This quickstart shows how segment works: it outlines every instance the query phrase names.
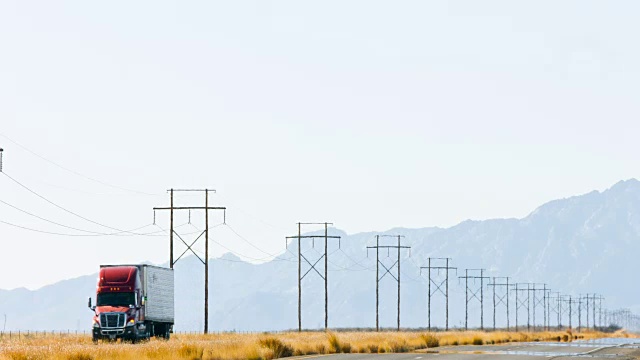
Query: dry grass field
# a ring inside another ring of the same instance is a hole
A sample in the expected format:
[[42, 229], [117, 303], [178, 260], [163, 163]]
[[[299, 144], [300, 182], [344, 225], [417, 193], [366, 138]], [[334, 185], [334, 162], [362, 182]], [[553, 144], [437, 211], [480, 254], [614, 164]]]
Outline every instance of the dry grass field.
[[578, 334], [569, 332], [460, 332], [452, 331], [435, 333], [415, 332], [314, 332], [271, 334], [242, 334], [174, 335], [170, 341], [154, 340], [137, 344], [121, 343], [106, 343], [93, 344], [89, 336], [63, 335], [31, 335], [18, 338], [5, 336], [0, 337], [0, 360], [30, 360], [51, 359], [55, 360], [148, 359], [162, 360], [185, 359], [231, 360], [240, 359], [273, 359], [299, 355], [321, 354], [345, 352], [381, 353], [386, 352], [405, 352], [432, 347], [477, 344], [475, 345], [530, 341], [571, 341], [577, 338], [584, 339], [612, 336], [612, 334], [586, 332]]

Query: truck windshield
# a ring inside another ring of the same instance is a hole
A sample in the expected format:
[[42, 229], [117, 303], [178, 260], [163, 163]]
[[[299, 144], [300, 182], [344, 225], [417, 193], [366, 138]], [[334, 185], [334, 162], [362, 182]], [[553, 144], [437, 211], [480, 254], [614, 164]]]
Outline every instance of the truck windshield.
[[130, 305], [135, 305], [135, 300], [134, 293], [99, 293], [97, 296], [97, 306], [124, 306], [128, 307]]

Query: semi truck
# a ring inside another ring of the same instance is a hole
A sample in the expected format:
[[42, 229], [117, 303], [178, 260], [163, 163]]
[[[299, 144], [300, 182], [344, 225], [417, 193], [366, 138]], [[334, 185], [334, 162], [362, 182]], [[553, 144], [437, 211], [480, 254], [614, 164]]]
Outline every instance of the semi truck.
[[136, 265], [101, 265], [97, 284], [95, 305], [92, 305], [92, 297], [88, 298], [88, 308], [94, 312], [92, 330], [92, 336], [94, 343], [101, 339], [110, 340], [121, 339], [127, 341], [136, 342], [153, 336], [168, 339], [173, 330], [174, 320], [174, 276], [173, 269], [143, 264]]

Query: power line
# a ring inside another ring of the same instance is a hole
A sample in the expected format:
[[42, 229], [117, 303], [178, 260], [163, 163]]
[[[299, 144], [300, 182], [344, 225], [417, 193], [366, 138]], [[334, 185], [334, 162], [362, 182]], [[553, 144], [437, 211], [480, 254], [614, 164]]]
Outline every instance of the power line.
[[[9, 203], [0, 199], [0, 203], [2, 203], [16, 210], [49, 223], [62, 227], [74, 230], [91, 234], [95, 236], [115, 236], [126, 233], [128, 234], [124, 236], [132, 236], [135, 234], [130, 234], [131, 231], [135, 231], [150, 226], [149, 224], [133, 229], [129, 231], [123, 231], [112, 233], [107, 233], [88, 230], [82, 229], [56, 222], [32, 213]], [[67, 234], [70, 236], [75, 236], [73, 235], [82, 236], [89, 236], [91, 235], [71, 234]], [[159, 232], [153, 232], [155, 233], [137, 234], [140, 235], [150, 235]], [[34, 231], [34, 229], [29, 229]]]
[[163, 195], [161, 194], [156, 194], [148, 193], [119, 186], [108, 183], [88, 176], [80, 173], [76, 171], [63, 166], [51, 160], [44, 157], [12, 139], [5, 135], [0, 132], [0, 135], [17, 146], [37, 157], [59, 168], [75, 175], [83, 178], [100, 184], [109, 187], [133, 193], [136, 193], [141, 195], [154, 196]]
[[50, 200], [36, 192], [12, 177], [5, 172], [1, 172], [4, 175], [15, 183], [29, 192], [50, 204], [68, 213], [88, 222], [107, 228], [113, 230], [124, 233], [130, 233], [136, 235], [144, 235], [140, 234], [130, 231], [124, 230], [109, 226], [96, 221], [92, 220], [74, 212]]
[[[239, 257], [249, 259], [255, 261], [263, 261], [267, 260], [272, 261], [283, 261], [296, 262], [288, 258], [280, 258], [281, 255], [275, 255], [275, 259], [270, 256], [262, 258], [256, 258], [239, 252], [228, 247], [224, 245], [220, 242], [215, 240], [216, 239], [211, 239], [211, 241], [229, 252]], [[193, 224], [189, 224], [197, 230], [196, 232], [187, 233], [183, 233], [183, 235], [187, 235], [196, 233], [200, 233], [204, 230], [201, 230]], [[210, 230], [220, 226], [227, 225], [224, 223], [220, 223], [208, 228]], [[237, 262], [242, 262], [246, 263], [246, 261], [234, 261]]]
[[248, 244], [252, 247], [265, 254], [270, 256], [271, 257], [276, 257], [277, 255], [272, 254], [262, 249], [251, 242], [241, 235], [227, 223], [223, 224], [239, 238], [243, 241]]
[[[107, 236], [110, 234], [78, 234], [64, 233], [42, 230], [28, 227], [16, 224], [2, 220], [0, 220], [0, 223], [25, 230], [52, 235], [60, 236], [73, 237], [92, 237]], [[145, 227], [152, 226], [152, 223], [135, 229], [131, 231], [139, 230]], [[155, 233], [150, 233], [145, 236], [162, 236], [160, 235], [150, 235]], [[143, 235], [142, 233], [137, 235]]]

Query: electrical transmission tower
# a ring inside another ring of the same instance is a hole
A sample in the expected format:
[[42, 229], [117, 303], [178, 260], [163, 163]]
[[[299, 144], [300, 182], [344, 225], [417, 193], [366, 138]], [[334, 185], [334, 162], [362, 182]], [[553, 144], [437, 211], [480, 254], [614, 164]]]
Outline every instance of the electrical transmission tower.
[[[338, 239], [340, 247], [340, 236], [328, 236], [328, 226], [333, 224], [328, 222], [320, 223], [302, 223], [298, 222], [298, 234], [295, 236], [290, 236], [285, 239], [297, 239], [298, 253], [298, 331], [302, 332], [302, 280], [313, 270], [318, 276], [324, 280], [325, 294], [325, 315], [324, 322], [325, 330], [328, 330], [328, 239]], [[324, 253], [313, 263], [305, 256], [301, 253], [301, 239], [311, 239], [314, 247], [315, 245], [315, 239], [319, 239], [324, 238]], [[302, 235], [302, 225], [324, 225], [324, 235]], [[324, 258], [324, 276], [315, 266]], [[311, 267], [302, 275], [302, 258]]]
[[[492, 277], [492, 282], [486, 286], [492, 287], [493, 293], [493, 330], [496, 331], [496, 310], [499, 305], [505, 305], [506, 309], [506, 316], [507, 332], [510, 328], [509, 317], [509, 287], [513, 284], [509, 284], [510, 277]], [[502, 293], [496, 294], [496, 287], [504, 287], [504, 291]], [[495, 280], [500, 280], [503, 281], [499, 283]]]
[[[468, 310], [469, 302], [475, 299], [479, 301], [480, 305], [480, 328], [484, 330], [484, 325], [483, 300], [484, 280], [490, 278], [485, 276], [484, 275], [485, 269], [465, 269], [465, 276], [459, 276], [459, 279], [465, 279], [465, 330], [468, 330]], [[474, 284], [475, 284], [477, 280], [480, 280], [480, 284], [479, 288], [469, 288], [469, 279], [472, 279]], [[469, 271], [475, 272], [476, 275], [469, 275]], [[471, 292], [471, 297], [469, 297], [469, 292]], [[479, 271], [479, 277], [477, 274]]]
[[[379, 331], [379, 282], [388, 274], [396, 280], [397, 284], [397, 330], [400, 331], [400, 311], [401, 269], [401, 260], [400, 253], [401, 249], [410, 249], [410, 246], [401, 246], [401, 239], [405, 236], [399, 235], [376, 235], [376, 246], [367, 246], [367, 255], [369, 249], [376, 249], [376, 331]], [[389, 251], [391, 249], [397, 249], [397, 259], [395, 263], [389, 267], [385, 266], [385, 264], [380, 261], [379, 254], [380, 249], [386, 249]], [[380, 237], [386, 237], [397, 238], [397, 245], [385, 245], [387, 246], [380, 245]], [[387, 271], [381, 276], [379, 276], [379, 267], [381, 266]], [[390, 270], [397, 266], [397, 278], [392, 274]]]
[[[173, 269], [175, 264], [190, 250], [203, 264], [205, 268], [204, 273], [204, 334], [208, 333], [209, 293], [209, 210], [223, 210], [224, 214], [224, 221], [226, 224], [226, 207], [215, 207], [209, 206], [209, 193], [216, 191], [211, 189], [170, 189], [170, 207], [153, 207], [154, 212], [160, 210], [170, 210], [170, 250], [170, 255], [169, 260], [170, 268]], [[189, 214], [193, 210], [204, 210], [205, 216], [205, 229], [196, 237], [194, 241], [189, 244], [175, 231], [174, 224], [174, 211], [188, 210]], [[204, 202], [204, 206], [174, 206], [174, 192], [203, 192], [205, 196]], [[174, 235], [179, 238], [186, 247], [184, 251], [178, 258], [174, 260]], [[205, 251], [204, 260], [194, 251], [193, 247], [204, 234]]]
[[[587, 328], [589, 328], [589, 317], [590, 311], [592, 316], [591, 317], [592, 321], [591, 324], [593, 329], [596, 330], [599, 323], [596, 311], [597, 309], [597, 303], [601, 297], [595, 293], [590, 296], [588, 294], [586, 295], [587, 301], [586, 309], [587, 313]], [[591, 302], [588, 302], [590, 298]]]
[[566, 297], [568, 298], [562, 299], [567, 302], [569, 306], [569, 327], [571, 328], [573, 327], [574, 307], [576, 304], [578, 307], [578, 331], [580, 331], [582, 326], [582, 316], [581, 312], [582, 308], [582, 299], [580, 298], [576, 299], [571, 296]]
[[603, 324], [603, 321], [602, 304], [605, 298], [603, 296], [599, 295], [596, 299], [598, 303], [598, 323], [600, 327], [603, 327], [607, 325], [608, 324]]
[[561, 298], [562, 306], [562, 311], [568, 315], [568, 325], [571, 330], [572, 327], [572, 320], [573, 316], [572, 311], [572, 296], [568, 295], [561, 295], [560, 298]]
[[[445, 308], [445, 330], [449, 330], [449, 270], [456, 270], [457, 273], [457, 268], [448, 266], [451, 258], [434, 258], [428, 257], [428, 266], [419, 268], [422, 275], [422, 269], [427, 269], [429, 281], [428, 286], [428, 330], [431, 331], [431, 304], [432, 296], [438, 293], [444, 295], [446, 303]], [[445, 274], [445, 278], [444, 280], [432, 277], [432, 270], [437, 270], [437, 275], [440, 275], [440, 271], [444, 270]], [[432, 261], [441, 264], [432, 265]], [[441, 290], [443, 285], [445, 286], [445, 291]], [[444, 262], [444, 266], [442, 266], [442, 262]], [[432, 285], [434, 286], [432, 291]]]
[[[527, 312], [527, 330], [530, 330], [530, 303], [531, 283], [517, 283], [513, 285], [515, 291], [516, 309], [515, 323], [516, 331], [519, 331], [519, 309], [525, 308]], [[522, 292], [527, 292], [526, 300], [518, 295]]]
[[[591, 298], [589, 294], [587, 293], [583, 299], [586, 299], [586, 329], [588, 330], [590, 326], [590, 302]], [[595, 295], [594, 296], [595, 298]]]
[[551, 326], [551, 302], [550, 298], [551, 290], [547, 288], [546, 293], [546, 321], [546, 330], [549, 331]]
[[[531, 289], [533, 297], [532, 316], [533, 327], [535, 332], [536, 322], [536, 308], [540, 305], [543, 309], [543, 326], [547, 327], [546, 326], [546, 315], [547, 311], [546, 304], [546, 299], [547, 291], [546, 284], [539, 284], [533, 283]], [[542, 298], [536, 296], [539, 291], [543, 292]], [[541, 288], [537, 287], [539, 286], [544, 286]]]
[[556, 316], [556, 325], [559, 330], [562, 326], [562, 302], [561, 297], [559, 292], [549, 292], [548, 299], [548, 305], [549, 309], [548, 313], [549, 319], [549, 328], [551, 325], [551, 315], [553, 312]]

